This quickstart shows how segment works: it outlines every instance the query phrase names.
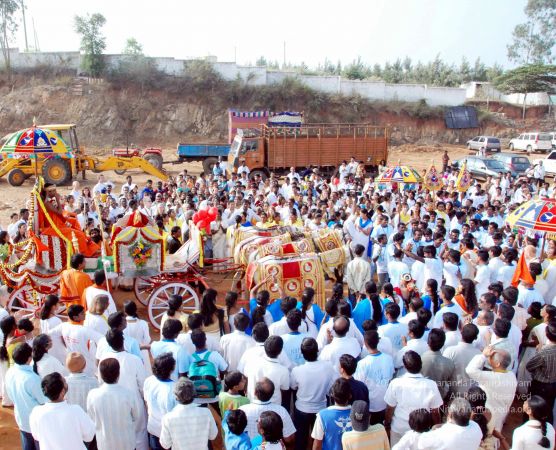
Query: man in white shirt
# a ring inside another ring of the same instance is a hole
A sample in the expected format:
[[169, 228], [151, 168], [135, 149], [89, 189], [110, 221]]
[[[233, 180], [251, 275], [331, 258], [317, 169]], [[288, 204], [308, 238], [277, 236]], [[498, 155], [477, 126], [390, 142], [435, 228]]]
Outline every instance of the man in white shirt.
[[126, 175], [126, 181], [123, 185], [122, 183], [121, 192], [123, 195], [126, 187], [130, 193], [132, 191], [138, 186], [136, 184], [132, 182], [132, 177], [128, 175], [127, 177]]
[[318, 346], [316, 340], [312, 338], [305, 338], [301, 345], [301, 353], [305, 361], [304, 364], [297, 366], [292, 369], [290, 380], [291, 388], [297, 391], [294, 413], [294, 423], [297, 430], [296, 435], [296, 442], [301, 448], [305, 448], [311, 431], [311, 425], [319, 411], [326, 408], [327, 403], [326, 399], [333, 382], [337, 375], [329, 361], [318, 360]]
[[229, 371], [233, 371], [238, 369], [239, 364], [241, 357], [245, 352], [248, 349], [255, 346], [255, 342], [252, 337], [246, 334], [245, 331], [249, 326], [250, 320], [247, 314], [239, 313], [234, 316], [234, 322], [235, 330], [231, 333], [223, 335], [220, 340], [220, 346], [222, 350], [222, 355], [227, 362]]
[[135, 450], [148, 450], [147, 417], [145, 406], [143, 399], [143, 387], [147, 374], [141, 358], [124, 350], [124, 336], [122, 331], [116, 330], [109, 330], [106, 335], [106, 340], [110, 348], [99, 359], [100, 363], [106, 359], [116, 359], [119, 363], [120, 371], [120, 375], [117, 383], [132, 393], [137, 406], [137, 416], [134, 424], [135, 434]]
[[423, 248], [423, 253], [424, 257], [421, 257], [407, 249], [403, 249], [404, 253], [413, 260], [421, 262], [424, 264], [423, 271], [423, 284], [422, 288], [425, 288], [427, 280], [431, 279], [435, 279], [440, 287], [441, 283], [442, 285], [443, 273], [442, 261], [436, 257], [436, 248], [432, 245], [428, 245]]
[[50, 401], [43, 405], [36, 406], [31, 412], [29, 419], [32, 434], [42, 450], [61, 450], [86, 449], [84, 442], [91, 442], [95, 435], [95, 424], [80, 406], [68, 404], [65, 400], [65, 395], [67, 391], [67, 385], [62, 375], [56, 372], [44, 376], [41, 384], [43, 392]]
[[153, 448], [159, 448], [160, 444], [159, 440], [161, 432], [162, 421], [162, 417], [173, 409], [176, 404], [174, 393], [175, 382], [171, 378], [176, 362], [172, 355], [167, 352], [155, 358], [153, 365], [153, 375], [149, 376], [145, 381], [143, 389], [143, 393], [148, 413], [147, 429], [149, 436], [149, 445]]
[[459, 317], [456, 313], [450, 312], [446, 312], [442, 317], [442, 328], [445, 333], [445, 341], [444, 348], [446, 348], [457, 344], [461, 339], [461, 335], [459, 329]]
[[394, 248], [392, 256], [394, 258], [388, 262], [388, 272], [391, 283], [395, 289], [400, 286], [400, 281], [401, 275], [405, 274], [410, 272], [408, 265], [402, 261], [403, 254], [402, 249]]
[[402, 348], [403, 344], [402, 337], [407, 337], [408, 333], [408, 325], [398, 322], [398, 318], [400, 314], [400, 307], [396, 303], [390, 302], [384, 307], [384, 313], [388, 323], [378, 327], [378, 333], [381, 338], [388, 337], [391, 342], [394, 355]]
[[462, 396], [466, 393], [472, 384], [470, 379], [466, 372], [466, 368], [473, 357], [481, 353], [481, 352], [473, 343], [479, 335], [479, 331], [476, 325], [472, 324], [467, 324], [463, 326], [461, 333], [461, 341], [455, 345], [446, 347], [443, 352], [443, 356], [453, 361], [455, 369], [454, 372], [454, 379], [450, 387], [451, 391]]
[[174, 392], [178, 404], [168, 413], [163, 416], [161, 430], [160, 443], [163, 448], [177, 450], [194, 450], [208, 447], [208, 442], [215, 440], [218, 434], [218, 429], [214, 419], [209, 408], [204, 408], [194, 403], [195, 393], [195, 388], [192, 381], [186, 378], [181, 378], [176, 382]]
[[[484, 349], [483, 353], [474, 357], [466, 368], [466, 372], [471, 379], [476, 381], [486, 394], [486, 407], [492, 412], [492, 424], [495, 430], [501, 433], [503, 425], [510, 407], [513, 401], [517, 385], [516, 375], [508, 369], [511, 363], [511, 358], [509, 353], [502, 349], [495, 349], [490, 346]], [[487, 362], [487, 358], [492, 370], [483, 370]]]
[[456, 314], [459, 318], [463, 317], [464, 313], [461, 307], [456, 303], [452, 301], [455, 295], [455, 288], [448, 285], [443, 285], [440, 291], [440, 297], [443, 302], [440, 308], [436, 313], [433, 320], [433, 328], [442, 328], [443, 324], [443, 315], [448, 312], [452, 312]]
[[490, 259], [488, 264], [490, 273], [490, 283], [497, 281], [497, 277], [500, 269], [504, 266], [504, 262], [500, 258], [502, 251], [501, 247], [497, 246], [492, 246], [489, 250]]
[[339, 316], [335, 318], [333, 328], [335, 336], [330, 343], [323, 348], [319, 356], [319, 360], [329, 361], [332, 365], [334, 369], [339, 371], [339, 359], [344, 354], [348, 354], [356, 358], [358, 358], [361, 352], [361, 346], [354, 337], [347, 336], [350, 326], [349, 320], [343, 316]]
[[455, 290], [459, 285], [460, 279], [465, 278], [467, 274], [466, 271], [467, 266], [461, 263], [461, 256], [459, 250], [451, 249], [448, 252], [448, 260], [444, 263], [443, 268], [443, 275], [445, 279], [445, 284], [454, 288]]
[[[297, 300], [292, 297], [286, 297], [281, 299], [280, 308], [281, 312], [285, 315], [278, 321], [272, 323], [269, 327], [269, 331], [270, 335], [276, 335], [281, 336], [292, 331], [287, 323], [287, 314], [291, 311], [296, 309], [297, 305]], [[303, 333], [307, 332], [307, 325], [304, 323], [302, 323], [298, 331]]]
[[[264, 345], [269, 336], [268, 328], [265, 323], [259, 321], [253, 328], [252, 333], [252, 337], [255, 343], [255, 345], [246, 350], [240, 359], [237, 370], [246, 375], [245, 369], [250, 362], [261, 359], [265, 354]], [[292, 363], [282, 350], [278, 358], [279, 363], [289, 370], [293, 367]]]
[[534, 301], [541, 303], [541, 306], [545, 304], [544, 298], [535, 285], [528, 283], [523, 280], [521, 280], [518, 286], [518, 293], [517, 305], [521, 306], [526, 312], [530, 306]]
[[136, 442], [135, 427], [139, 413], [138, 408], [139, 406], [132, 392], [117, 383], [120, 375], [120, 364], [116, 358], [108, 358], [99, 363], [99, 375], [103, 383], [100, 387], [90, 391], [87, 400], [87, 412], [96, 425], [96, 442], [99, 450], [110, 450], [115, 449], [130, 450], [135, 449]]
[[409, 321], [407, 325], [408, 333], [408, 340], [402, 335], [402, 348], [397, 353], [394, 360], [395, 367], [398, 371], [397, 377], [405, 373], [403, 366], [403, 357], [407, 351], [415, 351], [420, 357], [424, 353], [429, 350], [427, 340], [422, 338], [425, 332], [425, 328], [418, 320], [414, 319]]
[[476, 287], [476, 296], [479, 297], [488, 291], [488, 287], [491, 282], [491, 274], [488, 263], [489, 263], [489, 255], [487, 251], [483, 250], [479, 250], [477, 253], [477, 263], [474, 263], [472, 259], [469, 257], [469, 253], [465, 253], [464, 257], [469, 264], [476, 269], [476, 273], [474, 279]]
[[393, 359], [389, 354], [381, 353], [378, 349], [380, 338], [377, 331], [372, 330], [364, 333], [365, 345], [368, 355], [358, 362], [356, 371], [354, 375], [355, 379], [363, 382], [367, 386], [369, 393], [369, 411], [371, 414], [371, 424], [382, 423], [384, 419], [385, 412], [387, 405], [384, 398], [388, 385], [392, 379], [394, 374], [394, 364]]
[[462, 398], [456, 398], [451, 403], [448, 410], [447, 422], [440, 427], [428, 432], [423, 433], [419, 436], [418, 443], [418, 449], [423, 450], [465, 450], [478, 449], [483, 437], [481, 429], [477, 423], [471, 419], [472, 409], [468, 401]]
[[283, 347], [283, 341], [281, 337], [277, 336], [269, 336], [264, 345], [265, 354], [262, 358], [249, 361], [246, 364], [243, 371], [248, 380], [248, 396], [251, 401], [256, 397], [254, 392], [256, 383], [264, 378], [270, 379], [276, 388], [274, 394], [271, 399], [271, 402], [280, 405], [282, 402], [282, 394], [290, 388], [289, 370], [279, 363], [278, 357], [282, 351]]
[[93, 192], [92, 190], [93, 196], [94, 196], [101, 193], [104, 188], [105, 190], [108, 184], [109, 184], [113, 186], [112, 182], [106, 180], [104, 174], [100, 173], [98, 177], [98, 181], [96, 185], [93, 188]]
[[63, 322], [48, 332], [53, 341], [62, 339], [68, 353], [71, 352], [78, 352], [86, 359], [86, 366], [84, 372], [90, 375], [94, 375], [96, 370], [96, 361], [95, 356], [96, 350], [96, 346], [103, 336], [91, 329], [83, 326], [85, 315], [85, 310], [81, 305], [73, 304], [68, 309], [68, 316], [70, 320], [67, 322]]
[[415, 351], [408, 351], [403, 358], [404, 366], [407, 372], [401, 377], [393, 379], [389, 385], [385, 394], [384, 399], [388, 406], [386, 412], [385, 426], [391, 429], [390, 436], [391, 445], [395, 445], [409, 428], [408, 422], [410, 413], [414, 410], [422, 408], [428, 409], [432, 411], [433, 417], [435, 423], [439, 422], [439, 414], [438, 409], [442, 406], [443, 401], [435, 381], [423, 377], [421, 373], [422, 363], [421, 358]]
[[242, 174], [245, 173], [249, 176], [250, 170], [246, 165], [245, 159], [242, 159], [240, 165], [237, 170], [237, 173], [239, 177], [242, 177]]
[[293, 309], [287, 313], [286, 319], [288, 328], [290, 331], [281, 335], [283, 342], [283, 351], [287, 356], [294, 366], [298, 366], [304, 364], [305, 362], [301, 352], [301, 345], [304, 339], [309, 336], [306, 331], [300, 333], [300, 329], [303, 324], [305, 331], [307, 326], [303, 319], [301, 311], [297, 309]]
[[106, 275], [104, 270], [97, 270], [94, 274], [94, 284], [88, 287], [84, 290], [84, 294], [87, 306], [87, 309], [91, 309], [93, 305], [93, 299], [99, 295], [104, 295], [108, 297], [109, 301], [108, 307], [105, 312], [105, 316], [106, 318], [111, 314], [117, 311], [113, 298], [111, 294], [106, 288]]
[[[333, 300], [327, 300], [325, 307], [325, 311], [329, 318], [329, 320], [323, 324], [320, 328], [316, 339], [321, 351], [336, 335], [334, 328], [334, 321], [337, 316], [342, 315], [346, 315], [341, 308], [351, 309], [351, 306], [346, 302], [342, 303], [339, 307], [337, 302]], [[361, 347], [362, 347], [364, 343], [362, 335], [352, 317], [349, 320], [350, 324], [347, 336], [355, 338]]]
[[360, 244], [356, 244], [354, 250], [355, 256], [353, 260], [348, 263], [346, 270], [346, 281], [351, 296], [352, 295], [356, 295], [360, 293], [365, 293], [365, 284], [371, 280], [371, 264], [366, 260], [364, 258], [365, 247]]
[[281, 417], [283, 424], [283, 430], [284, 442], [288, 448], [292, 446], [296, 436], [296, 429], [288, 411], [283, 407], [270, 401], [274, 395], [275, 389], [274, 383], [269, 378], [264, 378], [255, 384], [254, 390], [255, 398], [248, 404], [244, 405], [238, 408], [244, 411], [247, 417], [247, 426], [245, 431], [248, 433], [250, 440], [259, 434], [258, 425], [258, 421], [262, 413], [266, 411], [272, 411], [276, 413]]

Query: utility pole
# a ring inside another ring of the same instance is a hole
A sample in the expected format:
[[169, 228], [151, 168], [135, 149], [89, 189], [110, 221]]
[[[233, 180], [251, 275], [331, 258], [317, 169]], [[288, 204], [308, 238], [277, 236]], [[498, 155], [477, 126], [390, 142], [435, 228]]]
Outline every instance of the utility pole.
[[24, 33], [25, 43], [25, 52], [28, 52], [29, 48], [28, 49], [28, 44], [27, 31], [26, 24], [25, 9], [24, 0], [21, 0], [21, 6], [23, 22]]
[[32, 22], [35, 47], [35, 51], [38, 52], [40, 51], [39, 41], [34, 22], [34, 18], [32, 16]]

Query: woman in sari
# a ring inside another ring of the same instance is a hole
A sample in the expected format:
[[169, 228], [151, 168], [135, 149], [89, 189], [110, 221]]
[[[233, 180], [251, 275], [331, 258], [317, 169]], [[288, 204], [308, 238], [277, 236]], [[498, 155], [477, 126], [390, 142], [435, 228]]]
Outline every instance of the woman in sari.
[[454, 298], [454, 302], [458, 304], [461, 308], [466, 316], [474, 317], [478, 310], [475, 286], [473, 280], [467, 278], [461, 279], [461, 280], [456, 292], [457, 295]]

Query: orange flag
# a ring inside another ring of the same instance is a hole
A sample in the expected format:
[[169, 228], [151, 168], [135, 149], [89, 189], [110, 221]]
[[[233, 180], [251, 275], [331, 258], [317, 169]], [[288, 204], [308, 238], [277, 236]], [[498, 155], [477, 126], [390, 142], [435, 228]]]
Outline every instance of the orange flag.
[[521, 279], [525, 282], [530, 284], [534, 284], [535, 282], [532, 277], [530, 273], [529, 269], [525, 260], [524, 253], [522, 253], [520, 257], [513, 277], [511, 282], [512, 286], [517, 287]]

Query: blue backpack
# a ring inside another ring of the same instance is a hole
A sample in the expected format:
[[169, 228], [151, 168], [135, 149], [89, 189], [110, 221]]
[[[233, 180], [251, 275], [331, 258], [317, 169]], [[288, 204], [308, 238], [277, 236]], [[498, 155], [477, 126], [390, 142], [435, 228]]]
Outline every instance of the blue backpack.
[[197, 353], [192, 354], [193, 362], [189, 365], [188, 377], [193, 383], [195, 387], [195, 398], [213, 398], [217, 397], [221, 389], [221, 383], [218, 379], [218, 374], [216, 366], [212, 362], [208, 360], [211, 352], [207, 351], [201, 359]]

